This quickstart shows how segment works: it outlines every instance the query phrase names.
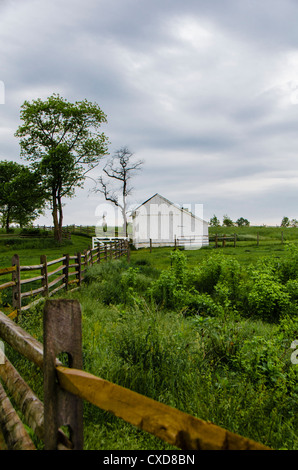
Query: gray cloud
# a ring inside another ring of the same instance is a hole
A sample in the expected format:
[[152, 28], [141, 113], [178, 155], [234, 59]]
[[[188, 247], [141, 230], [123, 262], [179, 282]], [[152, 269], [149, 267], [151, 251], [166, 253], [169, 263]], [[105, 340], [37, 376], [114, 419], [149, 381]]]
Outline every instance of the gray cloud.
[[[135, 178], [134, 201], [142, 202], [157, 191], [176, 202], [204, 204], [206, 218], [227, 213], [236, 218], [243, 216], [256, 223], [279, 223], [284, 215], [298, 218], [296, 206], [298, 161], [297, 157], [298, 91], [298, 34], [296, 24], [298, 6], [294, 1], [218, 0], [169, 0], [145, 2], [141, 0], [79, 1], [8, 0], [0, 5], [0, 36], [1, 80], [5, 83], [6, 101], [0, 108], [0, 154], [2, 158], [19, 160], [18, 143], [13, 135], [19, 124], [20, 105], [26, 100], [45, 98], [55, 92], [72, 101], [86, 98], [99, 104], [108, 117], [108, 123], [103, 129], [111, 140], [111, 152], [125, 144], [145, 163], [143, 172]], [[84, 191], [78, 191], [76, 199], [67, 202], [65, 209], [65, 223], [75, 223], [80, 209], [81, 223], [93, 223], [97, 199], [87, 195], [93, 183], [89, 180]], [[98, 168], [93, 176], [101, 174]]]

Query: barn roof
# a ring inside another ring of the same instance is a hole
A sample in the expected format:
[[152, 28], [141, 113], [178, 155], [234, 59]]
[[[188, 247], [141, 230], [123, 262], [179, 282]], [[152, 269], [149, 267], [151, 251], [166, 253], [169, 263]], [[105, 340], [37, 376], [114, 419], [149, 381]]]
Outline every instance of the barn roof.
[[201, 221], [205, 222], [203, 219], [193, 214], [189, 211], [183, 208], [182, 208], [170, 201], [166, 198], [158, 193], [156, 193], [138, 206], [132, 211], [132, 215], [141, 207], [146, 204], [152, 199], [157, 196], [164, 200], [166, 203], [175, 207], [186, 214], [187, 214]]

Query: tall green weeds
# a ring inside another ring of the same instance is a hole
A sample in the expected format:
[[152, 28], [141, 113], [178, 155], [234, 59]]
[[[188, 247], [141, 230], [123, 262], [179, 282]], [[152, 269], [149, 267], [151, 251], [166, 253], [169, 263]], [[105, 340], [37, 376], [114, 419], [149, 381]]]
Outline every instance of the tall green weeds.
[[[169, 269], [157, 273], [147, 261], [132, 265], [122, 260], [113, 261], [94, 266], [87, 270], [84, 284], [79, 292], [64, 294], [80, 301], [83, 317], [83, 366], [86, 371], [230, 430], [276, 449], [298, 449], [296, 417], [298, 397], [297, 379], [298, 369], [291, 361], [291, 342], [298, 338], [298, 324], [296, 311], [298, 278], [290, 262], [293, 252], [289, 252], [283, 263], [261, 263], [244, 270], [236, 260], [219, 255], [209, 257], [191, 269], [183, 252], [173, 252]], [[165, 449], [167, 445], [134, 429], [107, 413], [86, 403], [84, 408], [86, 449]], [[42, 314], [34, 315], [28, 312], [21, 317], [20, 326], [39, 337], [41, 332], [38, 322]]]

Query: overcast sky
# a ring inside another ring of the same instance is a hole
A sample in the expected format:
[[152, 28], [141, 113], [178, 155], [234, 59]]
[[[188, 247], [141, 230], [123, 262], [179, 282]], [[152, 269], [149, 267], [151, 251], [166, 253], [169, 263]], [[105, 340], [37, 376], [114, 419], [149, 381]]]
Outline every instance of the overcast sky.
[[[44, 99], [56, 92], [69, 101], [86, 100], [98, 103], [109, 121], [101, 128], [110, 139], [110, 154], [125, 145], [139, 158], [145, 161], [143, 169], [133, 181], [134, 190], [131, 202], [134, 206], [159, 193], [176, 204], [192, 206], [203, 203], [204, 217], [208, 221], [214, 214], [221, 220], [225, 213], [234, 220], [243, 216], [253, 224], [279, 225], [283, 217], [298, 218], [298, 2], [293, 0], [85, 0], [0, 0], [0, 103], [0, 158], [20, 162], [19, 142], [14, 134], [20, 123], [20, 108], [25, 100]], [[74, 199], [65, 199], [64, 224], [96, 224], [104, 199], [91, 193], [94, 183], [89, 178], [83, 190], [78, 190]], [[46, 216], [39, 219], [40, 224], [52, 222], [48, 211]], [[97, 179], [105, 162], [89, 176]]]

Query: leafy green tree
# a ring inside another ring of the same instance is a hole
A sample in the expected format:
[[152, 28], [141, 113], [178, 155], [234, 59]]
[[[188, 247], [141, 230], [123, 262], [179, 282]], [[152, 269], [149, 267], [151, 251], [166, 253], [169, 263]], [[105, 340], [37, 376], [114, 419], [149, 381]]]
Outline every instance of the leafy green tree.
[[12, 161], [0, 161], [0, 211], [2, 218], [2, 224], [6, 229], [8, 233], [11, 222], [17, 222], [21, 227], [29, 223], [42, 213], [46, 201], [45, 194], [42, 187], [40, 174], [33, 172], [27, 167]]
[[290, 221], [288, 217], [283, 217], [281, 224], [282, 227], [288, 227], [290, 225]]
[[249, 226], [250, 224], [250, 222], [246, 219], [242, 217], [241, 217], [239, 218], [238, 218], [236, 222], [237, 226]]
[[212, 215], [214, 216], [210, 219], [209, 224], [209, 225], [213, 227], [217, 227], [220, 226], [220, 222], [218, 218], [217, 219], [216, 215]]
[[228, 215], [224, 215], [223, 218], [223, 225], [229, 227], [234, 225], [233, 221], [232, 221]]
[[100, 132], [101, 124], [107, 122], [106, 116], [97, 104], [86, 100], [73, 103], [69, 102], [58, 95], [54, 94], [44, 101], [38, 99], [31, 102], [25, 101], [21, 108], [20, 116], [23, 123], [18, 129], [15, 135], [20, 138], [21, 156], [30, 161], [33, 169], [37, 170], [41, 173], [45, 192], [51, 204], [55, 239], [60, 243], [62, 239], [62, 227], [63, 219], [62, 198], [67, 197], [73, 197], [77, 187], [82, 187], [87, 173], [98, 165], [100, 160], [107, 152], [108, 140], [104, 133]]

